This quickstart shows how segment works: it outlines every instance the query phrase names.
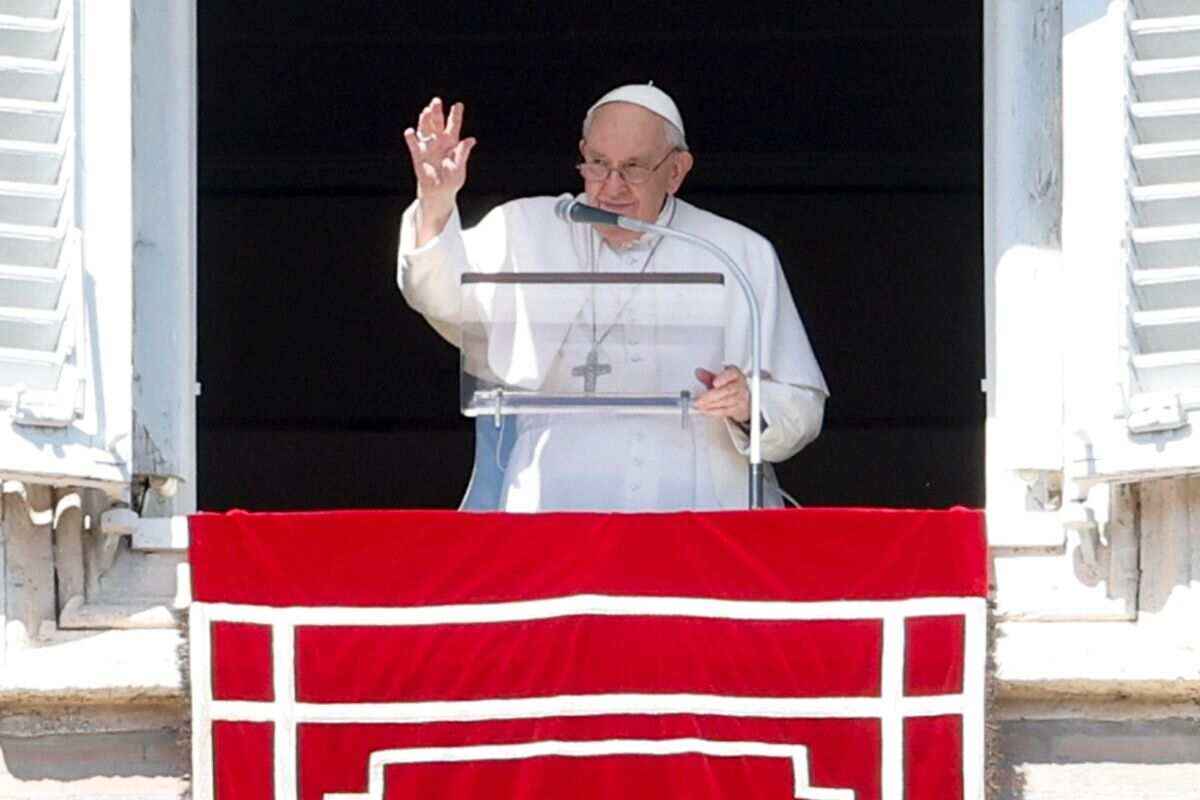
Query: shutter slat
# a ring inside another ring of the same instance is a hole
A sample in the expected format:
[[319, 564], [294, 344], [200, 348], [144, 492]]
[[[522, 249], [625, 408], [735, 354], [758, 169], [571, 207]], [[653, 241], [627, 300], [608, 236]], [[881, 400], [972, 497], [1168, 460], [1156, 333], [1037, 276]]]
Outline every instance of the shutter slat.
[[1200, 266], [1200, 224], [1147, 228], [1135, 228], [1132, 233], [1133, 250], [1137, 266], [1143, 269], [1178, 268]]
[[1137, 299], [1137, 307], [1144, 310], [1163, 310], [1180, 306], [1191, 307], [1200, 306], [1200, 266], [1194, 267], [1168, 268], [1153, 270], [1138, 269], [1133, 272], [1133, 284]]
[[1138, 17], [1144, 19], [1158, 17], [1181, 17], [1198, 14], [1198, 0], [1135, 0], [1135, 6]]
[[34, 226], [44, 228], [53, 228], [58, 224], [66, 191], [64, 186], [45, 186], [34, 184], [4, 183], [0, 182], [0, 225]]
[[25, 17], [13, 15], [0, 16], [0, 54], [28, 58], [52, 60], [57, 57], [63, 36], [63, 23], [60, 12], [57, 18]]
[[1137, 59], [1155, 59], [1186, 58], [1200, 56], [1200, 15], [1140, 19], [1133, 21], [1130, 26], [1130, 36]]
[[11, 57], [0, 57], [0, 97], [46, 102], [52, 102], [58, 99], [63, 76], [64, 66], [61, 62]]
[[1135, 187], [1131, 193], [1136, 212], [1135, 225], [1149, 227], [1184, 225], [1190, 224], [1200, 219], [1200, 183], [1171, 183], [1173, 184]]
[[47, 185], [58, 183], [65, 160], [67, 143], [65, 139], [55, 144], [49, 145], [28, 142], [0, 141], [0, 182], [31, 183]]
[[53, 19], [57, 14], [61, 2], [65, 2], [69, 0], [0, 0], [0, 15], [48, 19]]
[[1137, 138], [1143, 145], [1171, 141], [1200, 139], [1200, 98], [1188, 98], [1190, 99], [1133, 103], [1130, 112]]
[[67, 425], [78, 412], [79, 348], [83, 308], [81, 286], [80, 239], [73, 220], [71, 145], [73, 135], [70, 12], [70, 3], [35, 0], [0, 0], [0, 412], [7, 408], [17, 422], [34, 417], [41, 424]]
[[1192, 99], [1200, 96], [1200, 57], [1180, 59], [1135, 60], [1131, 66], [1131, 74], [1139, 99], [1143, 102], [1151, 102]]
[[1172, 308], [1138, 312], [1133, 315], [1133, 324], [1142, 354], [1185, 351], [1200, 338], [1200, 307]]
[[1133, 6], [1137, 18], [1129, 20], [1129, 55], [1132, 184], [1130, 194], [1128, 350], [1132, 379], [1130, 408], [1137, 408], [1136, 395], [1153, 393], [1178, 396], [1185, 407], [1196, 407], [1200, 397], [1200, 0], [1139, 0]]
[[1138, 180], [1141, 185], [1147, 185], [1189, 182], [1200, 182], [1200, 140], [1179, 141], [1135, 146], [1132, 150], [1132, 156], [1135, 166]]

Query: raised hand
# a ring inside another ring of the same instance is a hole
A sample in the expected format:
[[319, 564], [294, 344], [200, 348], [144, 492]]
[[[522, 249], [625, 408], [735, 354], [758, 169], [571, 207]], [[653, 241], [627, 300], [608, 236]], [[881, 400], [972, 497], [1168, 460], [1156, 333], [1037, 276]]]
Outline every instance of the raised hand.
[[420, 113], [416, 127], [405, 130], [404, 137], [411, 156], [417, 184], [417, 195], [421, 209], [422, 223], [417, 240], [438, 235], [454, 208], [456, 195], [465, 183], [467, 162], [477, 141], [473, 138], [460, 139], [464, 108], [461, 102], [453, 104], [447, 118], [440, 98], [434, 98]]

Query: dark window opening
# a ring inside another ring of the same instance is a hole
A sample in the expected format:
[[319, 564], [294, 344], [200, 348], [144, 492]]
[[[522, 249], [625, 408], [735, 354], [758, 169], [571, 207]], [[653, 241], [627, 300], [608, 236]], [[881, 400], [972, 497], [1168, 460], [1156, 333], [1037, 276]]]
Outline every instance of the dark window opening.
[[832, 393], [821, 439], [778, 469], [784, 487], [803, 504], [931, 507], [983, 504], [982, 9], [971, 3], [781, 5], [759, 16], [743, 8], [682, 13], [676, 7], [638, 5], [636, 29], [626, 16], [550, 7], [528, 18], [476, 4], [342, 4], [303, 0], [282, 5], [209, 0], [198, 8], [200, 68], [199, 375], [198, 475], [200, 508], [455, 507], [465, 487], [472, 458], [472, 423], [458, 415], [457, 356], [402, 299], [394, 283], [397, 227], [414, 188], [401, 134], [431, 95], [467, 102], [467, 131], [480, 140], [459, 206], [468, 223], [507, 197], [573, 190], [580, 120], [589, 103], [616, 84], [652, 79], [676, 97], [698, 162], [681, 196], [757, 229], [774, 242]]

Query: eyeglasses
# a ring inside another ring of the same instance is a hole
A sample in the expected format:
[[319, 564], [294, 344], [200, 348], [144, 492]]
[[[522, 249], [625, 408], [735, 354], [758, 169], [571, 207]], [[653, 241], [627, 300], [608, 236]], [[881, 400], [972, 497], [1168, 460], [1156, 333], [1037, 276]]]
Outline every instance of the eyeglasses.
[[612, 172], [616, 172], [625, 183], [632, 185], [644, 184], [672, 155], [680, 151], [676, 148], [671, 150], [654, 167], [648, 167], [638, 164], [630, 164], [613, 167], [602, 161], [586, 161], [576, 165], [576, 168], [586, 180], [595, 181], [606, 181]]

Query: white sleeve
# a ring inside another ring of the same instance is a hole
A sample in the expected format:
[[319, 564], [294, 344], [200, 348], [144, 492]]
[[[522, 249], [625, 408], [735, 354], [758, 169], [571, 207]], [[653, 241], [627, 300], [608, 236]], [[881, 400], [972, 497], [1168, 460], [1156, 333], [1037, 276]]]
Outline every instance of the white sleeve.
[[420, 247], [415, 246], [419, 219], [419, 205], [415, 201], [402, 213], [397, 264], [397, 283], [407, 303], [426, 318], [439, 334], [458, 347], [461, 343], [461, 299], [460, 278], [464, 272], [499, 272], [505, 263], [506, 215], [503, 206], [492, 209], [478, 225], [467, 231], [462, 229], [460, 216], [456, 208], [440, 234]]
[[[763, 461], [780, 462], [790, 458], [815, 439], [821, 431], [826, 394], [818, 390], [764, 379], [761, 383], [762, 391], [761, 406], [762, 416], [767, 425], [762, 434], [761, 443]], [[735, 446], [742, 455], [749, 455], [750, 436], [740, 426], [726, 418], [726, 425]]]

